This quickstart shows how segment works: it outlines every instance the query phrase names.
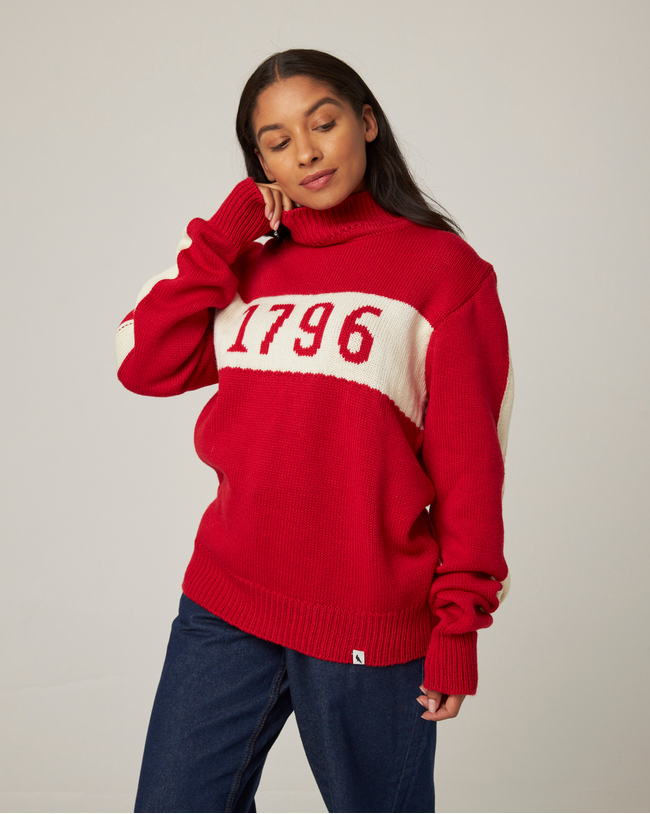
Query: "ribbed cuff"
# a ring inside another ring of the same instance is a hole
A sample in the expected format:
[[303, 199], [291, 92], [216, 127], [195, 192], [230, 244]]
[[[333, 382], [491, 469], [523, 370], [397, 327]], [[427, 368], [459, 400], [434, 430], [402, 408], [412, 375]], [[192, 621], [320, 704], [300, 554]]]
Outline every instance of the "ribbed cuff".
[[265, 204], [264, 199], [252, 177], [247, 177], [236, 185], [221, 206], [208, 222], [212, 227], [226, 237], [232, 244], [236, 258], [252, 242], [270, 231], [269, 220], [264, 216]]
[[437, 634], [435, 628], [425, 658], [425, 670], [423, 686], [429, 690], [435, 690], [449, 695], [454, 694], [473, 695], [477, 692], [478, 674], [477, 643], [478, 636], [476, 631], [462, 634]]

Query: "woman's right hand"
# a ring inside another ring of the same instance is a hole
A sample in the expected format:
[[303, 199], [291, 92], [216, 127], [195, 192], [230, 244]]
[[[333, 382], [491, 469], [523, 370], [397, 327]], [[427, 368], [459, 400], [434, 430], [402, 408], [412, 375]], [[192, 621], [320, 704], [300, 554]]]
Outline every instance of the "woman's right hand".
[[262, 194], [265, 202], [265, 215], [269, 220], [270, 228], [277, 231], [281, 221], [281, 215], [283, 211], [288, 211], [294, 208], [295, 204], [284, 191], [277, 182], [267, 184], [257, 183], [258, 188]]

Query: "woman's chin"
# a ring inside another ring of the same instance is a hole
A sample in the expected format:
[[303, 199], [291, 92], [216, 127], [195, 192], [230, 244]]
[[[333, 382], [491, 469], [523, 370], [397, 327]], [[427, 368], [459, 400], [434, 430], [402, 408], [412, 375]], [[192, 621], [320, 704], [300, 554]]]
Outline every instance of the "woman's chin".
[[301, 200], [294, 202], [302, 206], [311, 208], [317, 210], [323, 210], [335, 207], [349, 196], [353, 192], [343, 193], [332, 190], [327, 190], [328, 194], [301, 195]]

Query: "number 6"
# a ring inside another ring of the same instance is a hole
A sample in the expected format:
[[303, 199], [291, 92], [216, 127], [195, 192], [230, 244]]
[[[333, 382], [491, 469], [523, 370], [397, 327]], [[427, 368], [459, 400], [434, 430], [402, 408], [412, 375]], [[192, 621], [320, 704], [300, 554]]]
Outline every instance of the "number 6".
[[[357, 322], [357, 319], [363, 314], [368, 312], [379, 316], [383, 310], [373, 306], [362, 306], [349, 314], [344, 321], [338, 340], [339, 346], [339, 351], [345, 360], [359, 364], [366, 361], [369, 357], [374, 339], [367, 326]], [[354, 334], [359, 334], [361, 337], [361, 343], [358, 351], [351, 351], [349, 348], [350, 337]]]

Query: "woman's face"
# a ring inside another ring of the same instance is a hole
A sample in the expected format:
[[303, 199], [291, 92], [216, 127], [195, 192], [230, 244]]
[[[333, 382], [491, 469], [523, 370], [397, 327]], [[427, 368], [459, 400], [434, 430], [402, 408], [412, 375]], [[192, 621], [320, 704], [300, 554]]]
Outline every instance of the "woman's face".
[[256, 151], [269, 182], [277, 182], [294, 203], [316, 209], [326, 209], [337, 205], [352, 193], [363, 190], [366, 165], [366, 144], [377, 137], [377, 125], [371, 106], [365, 104], [361, 119], [357, 118], [351, 105], [336, 94], [331, 87], [304, 76], [296, 76], [279, 81], [262, 92], [258, 98], [252, 121], [258, 147]]

